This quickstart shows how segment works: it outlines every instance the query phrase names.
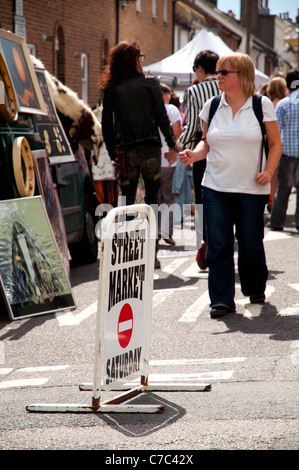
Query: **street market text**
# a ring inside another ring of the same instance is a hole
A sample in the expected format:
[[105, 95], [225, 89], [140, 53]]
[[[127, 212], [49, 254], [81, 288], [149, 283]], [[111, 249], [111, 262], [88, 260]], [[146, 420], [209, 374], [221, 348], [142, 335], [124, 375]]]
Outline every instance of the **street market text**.
[[[108, 311], [117, 303], [129, 298], [133, 298], [143, 300], [143, 284], [145, 277], [145, 263], [126, 267], [123, 267], [109, 272], [109, 296]], [[135, 261], [139, 261], [139, 263], [143, 260], [144, 256], [145, 230], [135, 230], [137, 231], [127, 232], [119, 234], [115, 233], [112, 239], [112, 243], [111, 266], [123, 265], [125, 263]]]

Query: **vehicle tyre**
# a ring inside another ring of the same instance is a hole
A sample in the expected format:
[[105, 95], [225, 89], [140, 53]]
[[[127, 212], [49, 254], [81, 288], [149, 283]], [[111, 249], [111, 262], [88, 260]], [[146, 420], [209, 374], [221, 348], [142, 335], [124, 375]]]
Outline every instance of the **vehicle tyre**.
[[96, 224], [95, 209], [90, 196], [86, 192], [84, 195], [84, 223], [83, 236], [81, 241], [77, 244], [70, 247], [70, 251], [72, 259], [72, 263], [77, 264], [88, 264], [97, 261], [98, 255], [98, 240], [96, 236], [95, 230]]
[[35, 177], [34, 164], [32, 154], [29, 143], [25, 137], [19, 137], [14, 140], [13, 145], [13, 167], [15, 180], [18, 191], [21, 197], [30, 197], [34, 195], [35, 189]]

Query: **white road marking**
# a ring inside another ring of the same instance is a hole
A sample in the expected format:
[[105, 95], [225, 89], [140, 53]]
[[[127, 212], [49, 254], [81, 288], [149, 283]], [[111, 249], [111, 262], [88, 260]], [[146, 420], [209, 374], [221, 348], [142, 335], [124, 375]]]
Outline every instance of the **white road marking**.
[[[278, 311], [279, 315], [284, 316], [294, 316], [299, 315], [299, 303], [297, 303], [289, 307], [287, 307], [279, 312]], [[299, 284], [297, 283], [293, 284], [288, 284], [288, 286], [294, 289], [299, 292]]]
[[0, 375], [7, 375], [14, 370], [12, 369], [14, 368], [0, 368]]
[[208, 278], [208, 270], [202, 271], [198, 266], [196, 262], [192, 263], [190, 267], [189, 267], [182, 273], [182, 277], [190, 278], [195, 277], [206, 279]]
[[210, 300], [208, 291], [205, 291], [194, 303], [189, 306], [189, 307], [178, 320], [180, 322], [195, 322], [204, 309], [209, 305]]
[[[262, 307], [263, 309], [263, 304], [253, 304], [249, 303], [249, 299], [245, 297], [245, 299], [236, 300], [236, 304], [243, 305], [245, 306], [245, 310], [243, 314], [244, 317], [251, 318], [258, 317], [261, 313]], [[271, 285], [267, 285], [265, 293], [266, 297], [266, 301], [268, 300], [271, 295], [275, 292], [275, 288]]]
[[291, 343], [291, 348], [295, 349], [294, 350], [294, 351], [291, 355], [291, 363], [294, 364], [299, 364], [299, 341], [295, 341]]
[[265, 234], [264, 241], [266, 241], [264, 242], [277, 240], [282, 239], [286, 239], [291, 237], [292, 236], [288, 234], [282, 231], [283, 232], [277, 231], [269, 231]]
[[189, 365], [208, 364], [225, 363], [244, 362], [246, 358], [244, 357], [234, 357], [232, 358], [215, 358], [193, 359], [189, 359], [157, 360], [150, 360], [149, 362], [150, 366], [181, 365]]
[[5, 381], [0, 383], [0, 389], [10, 388], [15, 387], [22, 387], [35, 386], [39, 386], [43, 385], [48, 382], [49, 378], [33, 378], [31, 379], [21, 379]]
[[[234, 370], [230, 370], [226, 371], [208, 371], [196, 373], [161, 373], [157, 374], [153, 373], [149, 373], [149, 381], [154, 383], [157, 382], [188, 382], [218, 380], [225, 380], [229, 379], [233, 376]], [[150, 367], [161, 366], [190, 366], [218, 364], [235, 363], [245, 362], [246, 357], [231, 357], [227, 358], [222, 358], [175, 359], [151, 360], [149, 362]], [[32, 379], [20, 378], [22, 379], [17, 379], [0, 382], [0, 389], [5, 389], [19, 387], [40, 386], [46, 384], [50, 378], [30, 378]], [[43, 372], [51, 372], [65, 369], [70, 367], [70, 365], [58, 365], [54, 366], [29, 367], [15, 370], [15, 373], [24, 372], [22, 373]], [[14, 369], [3, 369], [8, 373]], [[141, 378], [137, 378], [134, 382], [139, 382]]]
[[18, 369], [16, 370], [19, 372], [31, 373], [34, 372], [46, 372], [51, 371], [64, 370], [68, 368], [70, 366], [68, 365], [58, 365], [54, 366], [45, 366], [29, 367]]
[[58, 319], [59, 326], [69, 326], [78, 325], [83, 321], [91, 316], [97, 312], [97, 302], [94, 302], [94, 303], [88, 306], [87, 308], [76, 314], [72, 312], [62, 313], [57, 313], [56, 315], [57, 321]]
[[172, 274], [177, 271], [180, 266], [186, 262], [189, 258], [187, 257], [182, 257], [184, 258], [179, 258], [175, 259], [165, 267], [161, 270], [164, 272], [169, 273], [167, 274]]
[[296, 284], [289, 284], [287, 285], [298, 291], [299, 293], [299, 284], [298, 283]]
[[[79, 313], [71, 312], [62, 312], [55, 314], [60, 326], [76, 326], [86, 319], [97, 312], [97, 302], [95, 302]], [[181, 322], [195, 322], [204, 309], [209, 306], [210, 301], [208, 291], [205, 291], [183, 314], [178, 321]], [[257, 304], [250, 304], [247, 297], [242, 299], [236, 299], [236, 304], [244, 306], [245, 310], [243, 315], [248, 318], [252, 318], [258, 316], [261, 310], [261, 305]], [[184, 278], [197, 277], [201, 279], [208, 279], [208, 271], [201, 271], [198, 267], [197, 263], [193, 262], [180, 276]], [[170, 297], [178, 289], [164, 289], [153, 291], [153, 308], [155, 308]], [[168, 274], [174, 274], [190, 257], [181, 257], [171, 261], [162, 271]], [[289, 307], [280, 312], [281, 316], [294, 315], [298, 315], [298, 306], [296, 303], [293, 307]], [[268, 240], [273, 240], [276, 233], [278, 238], [289, 238], [289, 235], [279, 232], [267, 232]], [[273, 286], [267, 286], [266, 297], [269, 297], [274, 291]], [[291, 287], [299, 292], [299, 284], [287, 284]], [[196, 287], [181, 287], [180, 290], [185, 289], [196, 289]], [[160, 278], [155, 272], [155, 279]], [[268, 235], [269, 234], [274, 234], [274, 236]], [[236, 284], [236, 288], [240, 287]]]
[[288, 307], [284, 309], [279, 312], [278, 312], [280, 316], [298, 316], [299, 314], [299, 303], [296, 304], [291, 307]]
[[[171, 288], [169, 289], [164, 289], [156, 290], [153, 292], [152, 309], [156, 308], [174, 294], [179, 289], [175, 289]], [[198, 290], [196, 289], [198, 288], [190, 286], [192, 287], [180, 287], [179, 290]]]
[[[232, 378], [234, 370], [229, 370], [227, 371], [207, 371], [200, 373], [193, 373], [179, 374], [181, 373], [173, 374], [151, 374], [151, 372], [148, 376], [148, 381], [151, 386], [158, 382], [176, 383], [181, 382], [187, 383], [198, 382], [205, 382], [213, 380], [227, 380]], [[136, 379], [130, 383], [139, 383], [140, 379]]]
[[[193, 304], [191, 304], [188, 308], [178, 320], [180, 322], [195, 322], [203, 311], [209, 306], [210, 302], [209, 294], [207, 289]], [[236, 299], [235, 301], [237, 305], [241, 305], [245, 307], [245, 310], [243, 314], [246, 318], [251, 318], [260, 314], [263, 304], [250, 304], [248, 297], [241, 299]], [[266, 286], [266, 299], [270, 297], [275, 290], [274, 286]], [[240, 288], [240, 284], [236, 284], [236, 290]]]

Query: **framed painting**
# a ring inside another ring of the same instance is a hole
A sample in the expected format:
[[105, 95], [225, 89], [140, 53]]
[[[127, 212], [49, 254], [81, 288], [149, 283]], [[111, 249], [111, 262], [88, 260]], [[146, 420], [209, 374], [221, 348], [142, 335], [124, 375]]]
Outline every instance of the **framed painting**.
[[62, 125], [59, 118], [48, 87], [44, 69], [35, 68], [36, 76], [38, 81], [39, 87], [42, 93], [48, 114], [42, 114], [36, 115], [36, 119], [35, 119], [39, 133], [43, 141], [49, 157], [51, 165], [53, 163], [57, 164], [62, 163], [74, 162], [76, 161]]
[[67, 274], [70, 278], [70, 266], [69, 259], [70, 259], [67, 241], [67, 237], [57, 188], [53, 183], [50, 167], [47, 154], [45, 150], [40, 150], [36, 151], [33, 151], [35, 171], [37, 183], [39, 190], [39, 194], [42, 195], [49, 220], [54, 234], [61, 258]]
[[72, 309], [76, 307], [73, 298], [68, 278], [63, 265], [47, 213], [41, 196], [0, 201], [0, 273], [1, 289], [11, 320], [16, 320], [33, 316], [61, 311], [67, 309]]
[[31, 61], [27, 45], [23, 38], [0, 28], [0, 52], [2, 59], [4, 62], [14, 89], [16, 104], [19, 112], [30, 113], [46, 113], [46, 108], [42, 94], [38, 84], [33, 65]]

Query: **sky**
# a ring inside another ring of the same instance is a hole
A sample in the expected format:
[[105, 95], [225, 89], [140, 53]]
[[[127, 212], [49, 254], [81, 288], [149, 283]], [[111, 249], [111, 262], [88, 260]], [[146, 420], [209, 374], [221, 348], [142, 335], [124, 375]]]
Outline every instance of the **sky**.
[[[268, 7], [270, 10], [270, 14], [274, 14], [278, 16], [280, 13], [289, 12], [289, 17], [295, 22], [297, 14], [297, 9], [299, 8], [299, 4], [298, 0], [268, 0]], [[236, 14], [236, 18], [239, 19], [240, 17], [240, 6], [241, 0], [218, 0], [217, 5], [218, 9], [226, 13], [231, 10]]]

